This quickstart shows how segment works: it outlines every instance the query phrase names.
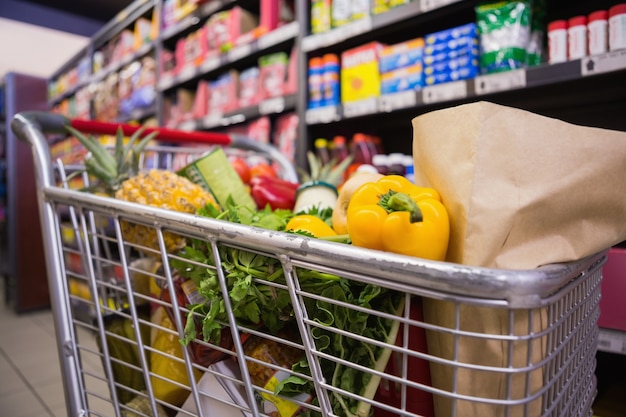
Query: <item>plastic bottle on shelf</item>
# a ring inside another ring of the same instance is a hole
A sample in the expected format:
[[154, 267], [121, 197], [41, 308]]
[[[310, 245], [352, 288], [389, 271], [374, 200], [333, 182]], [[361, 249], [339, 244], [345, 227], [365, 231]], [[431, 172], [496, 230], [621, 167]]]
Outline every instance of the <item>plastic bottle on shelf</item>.
[[582, 58], [587, 56], [588, 45], [587, 38], [587, 20], [586, 16], [576, 16], [568, 19], [568, 58], [571, 60]]
[[392, 153], [388, 155], [388, 175], [398, 175], [405, 176], [404, 154], [400, 153]]
[[322, 106], [323, 100], [323, 61], [321, 57], [314, 57], [309, 60], [308, 76], [309, 96], [308, 108], [317, 108]]
[[414, 161], [412, 156], [410, 155], [404, 155], [403, 158], [403, 162], [405, 169], [405, 176], [410, 182], [415, 183], [414, 166]]
[[608, 12], [605, 10], [598, 10], [588, 15], [588, 37], [589, 55], [595, 55], [607, 52], [608, 48]]
[[626, 48], [626, 3], [621, 3], [610, 8], [608, 13], [609, 31], [609, 50], [614, 51]]
[[377, 169], [379, 173], [384, 175], [388, 174], [388, 155], [384, 154], [380, 153], [382, 154], [377, 154], [373, 156], [372, 160], [374, 165]]
[[314, 142], [314, 147], [315, 153], [323, 165], [329, 164], [330, 159], [330, 153], [328, 147], [328, 143], [327, 139], [323, 138], [317, 138]]
[[566, 62], [568, 58], [567, 33], [567, 21], [563, 20], [557, 20], [548, 24], [548, 45], [549, 55], [548, 60], [550, 64]]
[[335, 54], [329, 54], [331, 53], [323, 55], [323, 89], [322, 106], [338, 106], [340, 103], [340, 86], [339, 82], [340, 72], [339, 57]]
[[364, 164], [373, 165], [373, 156], [377, 154], [377, 150], [375, 145], [369, 136], [362, 133], [355, 133], [350, 145], [350, 153], [354, 160], [347, 170], [347, 177], [349, 177], [357, 170], [359, 166]]
[[334, 137], [332, 142], [331, 149], [331, 157], [335, 159], [338, 163], [342, 161], [349, 156], [349, 151], [346, 142], [346, 137], [338, 135]]

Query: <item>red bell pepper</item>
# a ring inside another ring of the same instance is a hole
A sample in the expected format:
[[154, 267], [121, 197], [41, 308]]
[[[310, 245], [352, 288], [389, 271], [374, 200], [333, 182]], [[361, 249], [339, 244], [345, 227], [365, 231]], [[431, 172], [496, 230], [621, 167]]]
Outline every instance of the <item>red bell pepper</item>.
[[252, 178], [250, 183], [251, 189], [251, 194], [259, 209], [264, 209], [268, 203], [273, 210], [280, 209], [285, 209], [292, 210], [295, 204], [296, 193], [299, 184], [284, 180], [279, 178], [263, 175], [259, 175]]

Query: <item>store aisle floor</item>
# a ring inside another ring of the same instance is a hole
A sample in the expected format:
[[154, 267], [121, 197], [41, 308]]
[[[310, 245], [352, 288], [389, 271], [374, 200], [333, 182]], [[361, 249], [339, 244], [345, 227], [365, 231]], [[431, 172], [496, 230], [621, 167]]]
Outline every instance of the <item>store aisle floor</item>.
[[[0, 284], [0, 366], [0, 408], [2, 416], [21, 417], [63, 417], [67, 416], [62, 382], [57, 351], [57, 345], [54, 333], [52, 314], [49, 310], [20, 314], [16, 314], [12, 307], [5, 304], [4, 288]], [[97, 350], [94, 336], [84, 329], [78, 328], [77, 332], [81, 343], [92, 343]], [[96, 390], [108, 398], [108, 390], [106, 384], [101, 384]], [[84, 366], [101, 366], [96, 363], [85, 363]], [[106, 403], [102, 401], [104, 407]]]

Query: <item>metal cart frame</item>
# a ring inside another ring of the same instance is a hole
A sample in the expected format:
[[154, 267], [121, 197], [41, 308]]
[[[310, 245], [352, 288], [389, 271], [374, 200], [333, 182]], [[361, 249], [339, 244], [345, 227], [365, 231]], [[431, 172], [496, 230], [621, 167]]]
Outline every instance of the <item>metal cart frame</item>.
[[[597, 346], [601, 267], [606, 259], [605, 252], [571, 263], [545, 266], [534, 270], [501, 270], [430, 261], [159, 209], [76, 191], [58, 185], [58, 168], [51, 161], [44, 132], [63, 132], [68, 119], [44, 113], [26, 113], [15, 116], [11, 126], [19, 138], [31, 144], [35, 163], [50, 294], [69, 416], [102, 415], [90, 408], [89, 374], [82, 365], [86, 354], [101, 358], [104, 369], [98, 377], [109, 385], [112, 398], [102, 399], [110, 402], [117, 417], [132, 410], [117, 400], [120, 383], [114, 379], [114, 361], [104, 342], [99, 352], [88, 351], [77, 338], [76, 326], [91, 328], [101, 341], [113, 337], [106, 327], [106, 316], [115, 315], [133, 322], [134, 336], [125, 340], [139, 351], [138, 363], [130, 366], [144, 377], [142, 389], [123, 386], [149, 403], [149, 412], [131, 411], [139, 415], [158, 415], [162, 407], [177, 415], [223, 415], [221, 406], [235, 410], [235, 415], [268, 415], [267, 402], [296, 404], [297, 413], [328, 416], [352, 414], [353, 408], [342, 411], [337, 403], [355, 401], [376, 416], [461, 415], [536, 416], [590, 416], [595, 392], [595, 354]], [[171, 262], [189, 261], [166, 251], [163, 233], [173, 233], [204, 242], [213, 262], [199, 265], [215, 272], [221, 294], [230, 294], [229, 281], [222, 250], [235, 249], [277, 260], [282, 272], [280, 283], [252, 277], [254, 282], [288, 294], [298, 337], [288, 339], [236, 319], [230, 296], [223, 296], [227, 319], [223, 324], [233, 338], [230, 348], [196, 338], [194, 344], [221, 352], [227, 359], [206, 365], [197, 363], [189, 349], [182, 349], [182, 357], [170, 358], [185, 367], [188, 382], [167, 381], [189, 392], [187, 402], [175, 405], [155, 396], [154, 381], [168, 379], [151, 371], [149, 355], [156, 352], [140, 331], [141, 326], [168, 331], [138, 314], [139, 303], [147, 302], [168, 308], [177, 331], [170, 332], [183, 339], [184, 317], [190, 310], [179, 302], [175, 291], [178, 275]], [[356, 285], [382, 288], [400, 301], [398, 314], [378, 310], [372, 306], [359, 306], [302, 288], [303, 270], [326, 274]], [[397, 324], [395, 340], [380, 340], [320, 322], [310, 305], [322, 305]], [[279, 364], [272, 365], [251, 357], [246, 351], [244, 333], [301, 350], [311, 373], [302, 375]], [[248, 367], [253, 363], [303, 379], [314, 388], [306, 400], [280, 395], [252, 380]], [[122, 311], [93, 298], [94, 324], [86, 324], [77, 319], [72, 304], [76, 297], [69, 292], [67, 280], [77, 276], [90, 286], [91, 294], [123, 293], [128, 307]], [[389, 356], [383, 369], [371, 369], [321, 348], [318, 332], [355, 341], [381, 356], [383, 351]], [[139, 271], [133, 263], [146, 250], [124, 240], [121, 222], [141, 224], [156, 230], [160, 250], [150, 254], [164, 266], [157, 272]], [[326, 371], [328, 364], [381, 381], [374, 397], [342, 388]], [[159, 282], [170, 299], [150, 296], [135, 290], [133, 274], [142, 272]], [[501, 332], [486, 332], [467, 324], [468, 313], [484, 319], [492, 313], [502, 316]], [[70, 248], [62, 239], [64, 227], [60, 213], [70, 214], [70, 227], [78, 237], [78, 248]], [[495, 344], [501, 347], [498, 365], [483, 360], [475, 347]], [[192, 376], [197, 370], [219, 382], [209, 392]], [[85, 269], [78, 274], [67, 269], [67, 253], [77, 254]], [[492, 388], [480, 388], [480, 381], [495, 377], [501, 384], [499, 396], [491, 396]], [[451, 342], [449, 355], [432, 347], [435, 339]], [[118, 269], [118, 284], [112, 284], [105, 270]], [[416, 363], [426, 364], [426, 379], [414, 372]], [[109, 254], [102, 242], [119, 248], [116, 256]], [[249, 144], [221, 137], [223, 145]], [[99, 227], [98, 219], [105, 219], [109, 229]], [[418, 395], [427, 406], [412, 404]], [[464, 354], [472, 349], [477, 362]], [[182, 140], [200, 141], [199, 136], [187, 137]], [[226, 396], [214, 390], [221, 386]], [[279, 153], [277, 160], [288, 165]]]

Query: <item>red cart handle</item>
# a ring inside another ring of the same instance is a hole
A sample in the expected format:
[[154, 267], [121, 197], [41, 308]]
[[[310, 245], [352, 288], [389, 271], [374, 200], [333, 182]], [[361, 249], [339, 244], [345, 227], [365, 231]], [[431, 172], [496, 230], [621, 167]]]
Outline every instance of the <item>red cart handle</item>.
[[[143, 132], [147, 135], [153, 132], [157, 132], [156, 139], [169, 142], [202, 143], [220, 145], [231, 145], [232, 141], [231, 137], [227, 134], [211, 132], [185, 131], [163, 128], [146, 127]], [[142, 127], [125, 124], [77, 119], [66, 119], [67, 124], [84, 133], [95, 134], [115, 135], [120, 128], [126, 136], [130, 136]]]

